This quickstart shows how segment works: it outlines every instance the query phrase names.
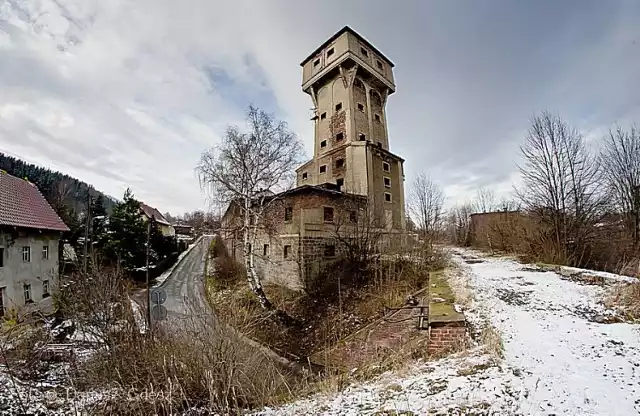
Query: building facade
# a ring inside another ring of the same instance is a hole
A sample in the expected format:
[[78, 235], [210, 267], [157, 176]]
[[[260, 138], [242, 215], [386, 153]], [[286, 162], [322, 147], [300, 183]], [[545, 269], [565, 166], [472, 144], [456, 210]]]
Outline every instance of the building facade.
[[[315, 284], [325, 265], [334, 261], [353, 240], [362, 237], [363, 233], [381, 235], [380, 244], [398, 247], [405, 239], [404, 183], [403, 159], [390, 151], [386, 113], [387, 98], [394, 92], [393, 63], [372, 45], [349, 27], [345, 27], [324, 43], [302, 62], [303, 73], [302, 90], [310, 96], [314, 106], [314, 157], [296, 170], [296, 188], [267, 198], [268, 208], [255, 225], [256, 236], [249, 247], [253, 254], [255, 269], [263, 281], [280, 284], [296, 289], [308, 289]], [[222, 219], [221, 235], [229, 253], [240, 261], [244, 261], [244, 247], [242, 239], [242, 206], [231, 203]]]
[[69, 230], [39, 191], [35, 185], [24, 179], [17, 178], [0, 171], [0, 314], [4, 315], [10, 309], [18, 310], [28, 305], [38, 306], [46, 310], [52, 307], [51, 296], [58, 284], [59, 248], [61, 233]]

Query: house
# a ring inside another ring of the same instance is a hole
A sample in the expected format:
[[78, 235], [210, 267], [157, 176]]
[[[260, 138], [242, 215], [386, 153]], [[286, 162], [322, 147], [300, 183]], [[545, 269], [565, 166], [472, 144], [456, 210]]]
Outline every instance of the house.
[[191, 225], [184, 223], [177, 223], [173, 225], [173, 226], [177, 235], [189, 236], [193, 235], [193, 228]]
[[156, 223], [159, 227], [161, 232], [164, 236], [174, 236], [176, 233], [174, 228], [171, 224], [157, 209], [143, 203], [140, 203], [143, 217], [146, 221], [154, 217]]
[[20, 179], [0, 170], [0, 314], [4, 314], [7, 310], [20, 308], [28, 304], [37, 304], [45, 309], [51, 306], [51, 294], [58, 282], [59, 248], [61, 234], [69, 229], [48, 203], [35, 185], [24, 179]]
[[[344, 27], [320, 46], [302, 62], [302, 90], [311, 97], [314, 108], [314, 157], [296, 170], [296, 188], [267, 198], [275, 203], [271, 204], [258, 225], [258, 236], [252, 247], [257, 271], [264, 281], [273, 281], [295, 289], [307, 288], [324, 265], [332, 261], [344, 248], [347, 238], [358, 238], [357, 234], [372, 231], [385, 235], [380, 240], [383, 245], [399, 247], [407, 242], [404, 191], [404, 159], [391, 152], [387, 126], [386, 107], [389, 96], [395, 92], [393, 72], [394, 64], [369, 42], [349, 27]], [[243, 257], [242, 235], [238, 233], [241, 206], [231, 203], [223, 217], [220, 233], [229, 251], [238, 258]]]

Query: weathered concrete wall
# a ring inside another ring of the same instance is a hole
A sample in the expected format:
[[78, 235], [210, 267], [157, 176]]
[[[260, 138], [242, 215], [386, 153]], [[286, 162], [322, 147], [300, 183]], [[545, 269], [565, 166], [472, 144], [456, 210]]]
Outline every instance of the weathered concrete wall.
[[[16, 235], [0, 232], [0, 247], [3, 254], [3, 267], [0, 267], [0, 288], [2, 292], [4, 308], [20, 307], [25, 305], [25, 285], [30, 285], [31, 300], [36, 304], [44, 299], [50, 303], [49, 296], [43, 292], [45, 281], [49, 287], [48, 295], [52, 293], [58, 282], [58, 256], [59, 236], [48, 234], [34, 234], [20, 233]], [[30, 247], [30, 261], [23, 261], [23, 247]], [[43, 258], [43, 247], [47, 247], [48, 258]]]

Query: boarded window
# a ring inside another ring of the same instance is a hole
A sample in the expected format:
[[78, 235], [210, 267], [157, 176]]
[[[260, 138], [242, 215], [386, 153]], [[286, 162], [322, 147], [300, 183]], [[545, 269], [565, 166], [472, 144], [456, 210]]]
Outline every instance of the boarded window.
[[324, 213], [324, 222], [333, 222], [334, 218], [334, 209], [331, 207], [324, 207], [323, 211]]
[[321, 165], [319, 169], [319, 172], [322, 173], [326, 173], [326, 165]]
[[324, 249], [324, 256], [327, 257], [335, 257], [336, 255], [336, 250], [335, 245], [331, 244], [325, 244]]
[[284, 259], [288, 259], [290, 257], [291, 253], [291, 245], [285, 245], [283, 248], [283, 257]]
[[285, 221], [290, 221], [292, 220], [293, 208], [291, 207], [285, 207]]

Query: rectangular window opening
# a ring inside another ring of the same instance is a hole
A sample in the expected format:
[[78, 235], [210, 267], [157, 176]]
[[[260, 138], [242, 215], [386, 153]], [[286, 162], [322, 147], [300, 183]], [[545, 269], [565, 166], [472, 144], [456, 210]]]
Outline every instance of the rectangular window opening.
[[302, 174], [302, 179], [305, 180], [308, 178], [308, 174], [309, 173], [305, 172]]
[[391, 181], [389, 177], [384, 177], [384, 186], [388, 188], [392, 187], [391, 186]]
[[324, 222], [333, 222], [334, 218], [334, 209], [331, 207], [324, 207], [323, 211], [324, 217]]
[[391, 193], [385, 193], [385, 202], [392, 202], [392, 197]]
[[360, 133], [358, 137], [359, 141], [365, 141], [366, 139], [366, 135], [362, 133]]
[[349, 222], [352, 223], [357, 223], [357, 211], [353, 210], [349, 212]]
[[48, 247], [46, 244], [42, 249], [42, 259], [47, 260], [49, 257], [49, 252]]
[[0, 267], [4, 267], [4, 248], [2, 247], [0, 247]]
[[369, 55], [367, 49], [366, 49], [363, 47], [361, 47], [360, 50], [361, 54], [365, 57], [368, 57]]
[[264, 244], [263, 247], [263, 256], [268, 256], [269, 252], [269, 246], [268, 244]]
[[327, 142], [328, 141], [325, 140], [321, 141], [320, 146], [321, 148], [325, 148], [327, 146]]
[[4, 317], [5, 313], [4, 299], [4, 295], [6, 288], [4, 287], [0, 287], [0, 318]]
[[382, 62], [378, 60], [376, 62], [378, 69], [382, 70], [383, 68], [384, 70], [384, 66]]
[[285, 245], [283, 248], [283, 257], [284, 259], [288, 259], [290, 257], [291, 251], [291, 245]]
[[341, 190], [341, 189], [344, 184], [344, 180], [343, 178], [339, 178], [337, 179], [336, 180], [336, 184], [339, 190]]
[[43, 280], [43, 296], [42, 294], [43, 299], [48, 297], [50, 296], [49, 287], [49, 281], [47, 280]]
[[336, 167], [337, 169], [342, 168], [345, 166], [345, 162], [344, 159], [341, 158], [336, 160]]
[[30, 262], [30, 247], [26, 246], [22, 248], [22, 261], [25, 262]]
[[377, 147], [382, 148], [382, 143], [379, 141], [376, 142]]
[[24, 299], [25, 303], [28, 303], [32, 302], [31, 291], [31, 285], [29, 284], [25, 284], [23, 285], [24, 295]]
[[317, 59], [313, 62], [313, 66], [316, 67], [320, 64], [320, 60], [319, 58]]
[[374, 118], [376, 122], [381, 122], [381, 116], [378, 114], [374, 114]]
[[336, 249], [334, 244], [325, 244], [324, 251], [324, 256], [327, 257], [335, 257], [336, 255]]
[[328, 113], [325, 112], [321, 113], [320, 118], [322, 120], [326, 119], [327, 115], [327, 114]]
[[326, 165], [321, 165], [319, 169], [319, 172], [322, 173], [326, 173]]
[[383, 171], [386, 172], [390, 172], [390, 167], [389, 163], [385, 162], [383, 162]]
[[335, 106], [335, 111], [337, 112], [342, 110], [342, 103], [337, 103]]
[[329, 57], [333, 55], [334, 53], [334, 49], [333, 47], [331, 48], [327, 51], [327, 57]]
[[292, 220], [293, 208], [291, 207], [285, 207], [285, 216], [284, 220], [286, 221], [290, 221]]
[[342, 141], [344, 138], [344, 133], [341, 132], [336, 134], [336, 141]]
[[364, 109], [364, 105], [362, 103], [358, 103], [357, 106], [358, 110], [362, 112], [366, 111]]

